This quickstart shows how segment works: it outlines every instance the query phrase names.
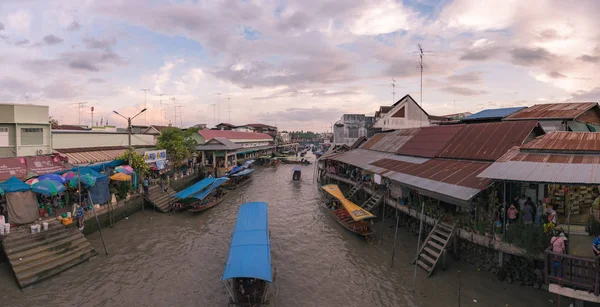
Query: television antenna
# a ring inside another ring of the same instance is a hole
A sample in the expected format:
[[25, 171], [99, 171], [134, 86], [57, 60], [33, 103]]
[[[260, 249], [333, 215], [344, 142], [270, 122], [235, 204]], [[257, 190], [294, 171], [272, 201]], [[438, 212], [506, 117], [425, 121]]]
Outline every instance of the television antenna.
[[160, 122], [161, 125], [164, 125], [164, 111], [162, 103], [162, 97], [166, 95], [167, 94], [159, 94], [155, 96], [159, 96], [160, 112], [161, 119]]
[[[150, 89], [146, 89], [142, 88], [141, 91], [144, 91], [144, 109], [147, 109], [147, 92], [151, 90]], [[147, 125], [147, 112], [144, 112], [143, 116], [144, 124], [145, 125]]]
[[392, 104], [396, 103], [395, 102], [395, 80], [392, 76], [391, 80], [392, 80], [391, 86], [392, 84], [392, 89], [393, 99]]

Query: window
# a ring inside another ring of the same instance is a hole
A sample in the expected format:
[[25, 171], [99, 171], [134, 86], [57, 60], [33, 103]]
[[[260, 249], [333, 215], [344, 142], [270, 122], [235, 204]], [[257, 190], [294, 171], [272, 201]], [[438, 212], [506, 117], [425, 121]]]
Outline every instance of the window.
[[356, 138], [360, 137], [358, 135], [358, 129], [359, 131], [358, 127], [351, 127], [347, 130], [349, 131], [348, 136], [350, 138]]
[[8, 127], [0, 127], [0, 147], [5, 147], [9, 146], [9, 131]]
[[403, 107], [395, 113], [392, 117], [404, 118], [405, 116], [405, 107]]
[[44, 141], [43, 128], [21, 128], [21, 145], [43, 145]]

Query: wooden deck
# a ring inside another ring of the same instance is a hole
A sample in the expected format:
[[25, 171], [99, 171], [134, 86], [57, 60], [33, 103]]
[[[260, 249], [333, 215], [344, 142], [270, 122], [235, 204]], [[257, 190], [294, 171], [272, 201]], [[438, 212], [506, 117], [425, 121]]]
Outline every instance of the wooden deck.
[[600, 257], [590, 258], [554, 253], [550, 247], [545, 251], [545, 280], [547, 284], [553, 284], [561, 288], [565, 287], [570, 288], [576, 291], [582, 291], [597, 297], [600, 296]]

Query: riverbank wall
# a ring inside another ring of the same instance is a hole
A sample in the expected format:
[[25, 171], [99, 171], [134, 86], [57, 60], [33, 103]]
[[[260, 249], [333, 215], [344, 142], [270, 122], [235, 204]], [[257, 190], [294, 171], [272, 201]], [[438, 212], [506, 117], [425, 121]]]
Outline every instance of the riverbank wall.
[[[534, 255], [527, 254], [525, 250], [511, 244], [459, 228], [455, 232], [455, 238], [449, 251], [454, 259], [468, 263], [480, 270], [495, 274], [500, 280], [504, 280], [510, 283], [515, 283], [536, 288], [540, 288], [544, 286], [543, 265], [544, 254]], [[419, 234], [420, 221], [423, 220], [422, 238], [425, 239], [435, 224], [437, 219], [426, 215], [422, 216], [420, 212], [391, 198], [386, 198], [385, 208], [392, 208], [400, 213], [400, 225], [416, 235]], [[348, 179], [331, 174], [327, 174], [325, 179], [332, 183], [337, 183], [348, 190], [356, 183]], [[368, 187], [363, 187], [364, 195], [363, 200], [375, 192]], [[381, 204], [377, 210], [382, 210], [383, 206]], [[394, 216], [386, 212], [385, 216]]]

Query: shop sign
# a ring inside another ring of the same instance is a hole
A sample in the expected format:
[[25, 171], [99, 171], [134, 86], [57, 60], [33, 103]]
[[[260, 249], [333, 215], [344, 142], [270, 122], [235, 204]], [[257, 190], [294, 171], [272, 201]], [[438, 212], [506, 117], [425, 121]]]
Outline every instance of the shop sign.
[[167, 160], [167, 157], [166, 150], [157, 150], [155, 151], [146, 151], [144, 154], [144, 159], [146, 163], [148, 163]]
[[244, 148], [247, 148], [263, 146], [268, 146], [269, 144], [269, 142], [256, 142], [254, 143], [243, 143], [240, 145]]

